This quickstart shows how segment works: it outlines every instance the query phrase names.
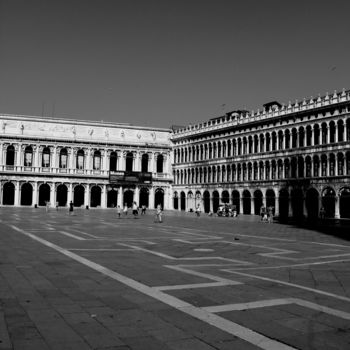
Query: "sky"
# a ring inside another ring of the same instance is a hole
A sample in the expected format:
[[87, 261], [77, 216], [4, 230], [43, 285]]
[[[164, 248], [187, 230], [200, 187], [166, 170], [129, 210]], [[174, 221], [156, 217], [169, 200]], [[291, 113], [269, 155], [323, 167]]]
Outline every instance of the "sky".
[[173, 125], [185, 126], [205, 121], [236, 109], [256, 110], [266, 103], [274, 100], [285, 103], [350, 88], [350, 1], [288, 0], [106, 0], [0, 0], [0, 113], [125, 123], [141, 126], [169, 128]]

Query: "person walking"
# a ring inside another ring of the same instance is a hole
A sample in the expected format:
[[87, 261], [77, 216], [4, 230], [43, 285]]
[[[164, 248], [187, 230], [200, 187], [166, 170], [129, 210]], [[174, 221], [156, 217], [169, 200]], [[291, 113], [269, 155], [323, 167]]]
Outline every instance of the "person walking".
[[124, 203], [124, 207], [123, 210], [124, 216], [127, 216], [128, 212], [128, 208], [127, 203]]
[[197, 204], [195, 211], [197, 217], [200, 217], [200, 212], [201, 212], [200, 208], [200, 204]]
[[146, 206], [144, 203], [141, 208], [141, 215], [145, 215], [146, 213]]
[[162, 205], [158, 204], [156, 210], [156, 220], [155, 222], [161, 223], [162, 221], [162, 211], [161, 206]]
[[73, 214], [74, 206], [72, 201], [70, 201], [69, 206], [69, 215]]
[[119, 204], [117, 207], [117, 213], [119, 220], [121, 216], [121, 208]]
[[134, 201], [133, 203], [132, 212], [134, 216], [135, 220], [138, 214], [138, 207], [136, 202]]

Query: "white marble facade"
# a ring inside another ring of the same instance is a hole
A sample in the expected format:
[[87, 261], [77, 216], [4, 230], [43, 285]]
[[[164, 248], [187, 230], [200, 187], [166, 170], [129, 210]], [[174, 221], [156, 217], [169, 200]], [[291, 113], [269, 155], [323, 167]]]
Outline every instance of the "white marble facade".
[[[105, 208], [117, 205], [123, 206], [126, 199], [130, 206], [131, 199], [140, 204], [140, 200], [151, 209], [159, 202], [167, 209], [172, 207], [171, 192], [171, 157], [170, 136], [171, 130], [158, 128], [138, 127], [126, 124], [122, 124], [36, 117], [2, 114], [0, 118], [0, 205], [29, 206], [42, 206], [47, 202], [52, 206], [67, 206], [72, 199], [76, 206]], [[110, 171], [147, 172], [152, 173], [152, 183], [110, 183], [109, 179]]]

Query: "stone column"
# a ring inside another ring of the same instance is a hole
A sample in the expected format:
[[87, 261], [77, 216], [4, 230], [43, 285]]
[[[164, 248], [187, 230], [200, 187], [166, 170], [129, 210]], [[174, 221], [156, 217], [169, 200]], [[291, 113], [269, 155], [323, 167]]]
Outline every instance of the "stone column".
[[275, 216], [279, 217], [279, 202], [278, 189], [276, 192], [277, 194], [275, 198]]
[[135, 160], [134, 167], [134, 171], [141, 171], [140, 156], [140, 152], [138, 151], [136, 151]]
[[56, 168], [58, 167], [57, 164], [57, 153], [58, 151], [57, 146], [54, 146], [53, 151], [52, 163], [51, 168], [53, 168], [53, 172], [56, 172]]
[[20, 204], [19, 200], [20, 198], [20, 183], [18, 180], [15, 185], [15, 191], [14, 206], [19, 206]]
[[70, 164], [69, 166], [71, 172], [74, 168], [75, 170], [75, 162], [76, 150], [73, 148], [72, 148], [68, 150], [69, 159], [69, 163]]
[[335, 198], [335, 219], [339, 219], [340, 217], [340, 211], [339, 200], [339, 196], [336, 195]]
[[91, 188], [90, 190], [90, 186], [91, 185], [87, 184], [83, 187], [85, 187], [84, 200], [84, 204], [85, 206], [89, 206], [90, 208], [91, 204], [90, 202], [91, 197], [90, 192]]
[[90, 148], [89, 147], [86, 151], [86, 155], [85, 168], [87, 171], [91, 170], [93, 167], [93, 154], [94, 150]]
[[107, 208], [107, 188], [106, 184], [103, 184], [103, 187], [101, 193], [101, 208]]
[[139, 198], [140, 190], [138, 185], [136, 185], [134, 195], [134, 200], [139, 207]]
[[118, 205], [121, 207], [119, 208], [123, 208], [123, 190], [122, 186], [119, 186], [118, 193], [117, 201], [117, 205]]
[[254, 198], [252, 195], [251, 200], [251, 210], [250, 214], [253, 215], [255, 214], [255, 207], [254, 202]]
[[67, 195], [68, 207], [69, 205], [69, 204], [72, 200], [73, 202], [73, 185], [71, 182], [68, 187], [68, 191]]
[[150, 170], [153, 174], [155, 171], [155, 155], [152, 151], [150, 159]]
[[53, 208], [57, 207], [56, 206], [56, 200], [57, 194], [56, 187], [55, 183], [51, 183], [50, 186], [50, 206]]
[[33, 191], [33, 195], [32, 200], [33, 198], [33, 203], [34, 207], [36, 205], [38, 205], [38, 183], [36, 182], [34, 182]]
[[151, 187], [149, 193], [149, 207], [150, 209], [154, 209], [155, 202], [154, 201], [154, 189], [155, 188]]
[[107, 149], [105, 149], [104, 152], [103, 165], [102, 163], [101, 170], [108, 172], [106, 171], [109, 171], [109, 163], [108, 161], [109, 157], [109, 153]]

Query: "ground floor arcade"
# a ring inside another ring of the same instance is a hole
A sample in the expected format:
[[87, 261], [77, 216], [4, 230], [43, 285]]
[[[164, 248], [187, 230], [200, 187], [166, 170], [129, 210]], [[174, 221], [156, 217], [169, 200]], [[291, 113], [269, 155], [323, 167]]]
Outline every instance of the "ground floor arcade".
[[336, 184], [320, 183], [311, 185], [307, 187], [299, 186], [273, 186], [247, 187], [249, 186], [218, 188], [212, 187], [207, 189], [192, 187], [182, 188], [179, 186], [173, 187], [173, 208], [177, 210], [189, 211], [194, 210], [199, 205], [202, 211], [206, 213], [212, 212], [216, 213], [220, 204], [225, 203], [231, 204], [236, 207], [237, 212], [242, 214], [259, 215], [261, 206], [274, 207], [274, 213], [282, 219], [292, 217], [296, 219], [305, 218], [312, 219], [320, 216], [321, 208], [324, 208], [324, 216], [330, 218], [339, 218], [350, 219], [350, 184], [345, 182]]
[[2, 181], [0, 185], [0, 204], [12, 206], [46, 206], [48, 202], [50, 207], [67, 207], [71, 200], [75, 207], [104, 208], [113, 208], [120, 204], [122, 208], [126, 202], [129, 208], [134, 201], [140, 206], [144, 205], [148, 208], [155, 208], [159, 203], [164, 209], [169, 209], [171, 205], [171, 198], [169, 186], [161, 184], [135, 185], [129, 185], [117, 186], [108, 184], [90, 183], [53, 182], [35, 181], [12, 180], [10, 181]]

